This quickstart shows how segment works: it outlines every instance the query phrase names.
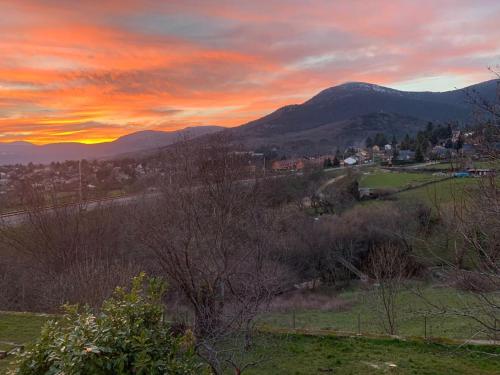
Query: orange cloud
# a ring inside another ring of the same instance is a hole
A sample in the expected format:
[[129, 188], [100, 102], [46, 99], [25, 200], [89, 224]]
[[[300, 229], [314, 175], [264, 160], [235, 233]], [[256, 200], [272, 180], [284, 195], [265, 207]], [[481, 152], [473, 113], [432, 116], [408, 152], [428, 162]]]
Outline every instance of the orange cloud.
[[[456, 82], [450, 89], [489, 77], [485, 68], [500, 61], [498, 18], [500, 14], [500, 4], [492, 0], [474, 3], [466, 1], [397, 1], [382, 0], [377, 2], [287, 1], [219, 2], [217, 7], [196, 1], [88, 1], [70, 4], [61, 0], [20, 0], [3, 5], [0, 17], [0, 124], [0, 141], [27, 140], [38, 144], [73, 141], [92, 143], [110, 140], [131, 132], [144, 129], [172, 130], [193, 125], [212, 125], [235, 126], [256, 118], [287, 104], [301, 102], [322, 89], [341, 82], [359, 80], [395, 86], [431, 77], [444, 77], [440, 87]], [[415, 82], [411, 88], [426, 89]]]

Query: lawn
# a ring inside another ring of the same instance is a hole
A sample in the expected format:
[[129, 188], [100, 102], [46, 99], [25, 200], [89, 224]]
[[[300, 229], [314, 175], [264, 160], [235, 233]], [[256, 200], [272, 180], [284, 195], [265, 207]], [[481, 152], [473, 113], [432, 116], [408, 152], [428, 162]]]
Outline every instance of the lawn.
[[370, 174], [363, 175], [360, 180], [360, 187], [377, 189], [390, 188], [400, 190], [408, 187], [417, 186], [427, 182], [435, 181], [443, 178], [441, 177], [426, 173], [392, 172], [380, 170]]
[[[489, 161], [473, 161], [472, 163], [472, 167], [475, 168], [489, 168], [500, 169], [500, 161], [498, 160], [491, 160]], [[448, 171], [453, 167], [456, 169], [458, 165], [459, 164], [455, 162], [454, 164], [447, 162], [440, 162], [442, 163], [433, 164], [425, 166], [426, 169], [431, 169], [444, 171]]]
[[[267, 314], [262, 318], [261, 323], [264, 327], [279, 328], [292, 328], [314, 330], [327, 330], [358, 333], [381, 334], [385, 333], [382, 326], [381, 315], [382, 309], [376, 294], [372, 290], [368, 291], [357, 290], [338, 294], [334, 297], [346, 302], [338, 311], [310, 310], [305, 309], [294, 311], [271, 313]], [[463, 317], [447, 316], [432, 314], [431, 308], [417, 294], [410, 290], [406, 290], [401, 293], [398, 303], [399, 309], [399, 334], [403, 336], [436, 337], [455, 339], [486, 338], [484, 334], [478, 332], [482, 329], [476, 322]], [[458, 307], [463, 306], [463, 300], [472, 303], [476, 300], [464, 293], [459, 293], [449, 288], [438, 288], [429, 286], [421, 289], [422, 295], [432, 302], [450, 307], [454, 306]]]
[[454, 178], [413, 189], [396, 194], [397, 197], [404, 200], [415, 199], [423, 201], [433, 205], [436, 203], [449, 203], [463, 198], [465, 193], [466, 192], [478, 185], [479, 180], [475, 178]]
[[[245, 374], [252, 375], [308, 374], [324, 373], [347, 374], [373, 374], [390, 372], [396, 374], [498, 374], [500, 370], [500, 360], [490, 354], [500, 354], [500, 348], [481, 347], [479, 352], [478, 348], [457, 347], [419, 342], [407, 342], [389, 339], [374, 339], [349, 337], [321, 336], [310, 336], [302, 334], [291, 334], [275, 333], [260, 335], [252, 355], [256, 358], [265, 359], [258, 367], [249, 369]], [[0, 341], [13, 341], [17, 343], [26, 343], [36, 339], [42, 325], [49, 317], [26, 314], [12, 314], [0, 313]], [[4, 373], [8, 367], [8, 360], [0, 360], [0, 373]]]
[[[244, 373], [250, 375], [275, 375], [350, 374], [357, 375], [390, 373], [395, 374], [473, 374], [477, 375], [496, 374], [500, 373], [500, 349], [488, 348], [481, 347], [479, 353], [477, 348], [459, 348], [452, 346], [414, 342], [407, 342], [389, 339], [371, 339], [348, 337], [343, 338], [331, 336], [317, 337], [291, 334], [287, 335], [273, 335], [262, 345], [258, 345], [256, 352], [269, 360], [262, 363], [259, 367], [252, 369]], [[488, 353], [496, 353], [496, 357]]]
[[[26, 344], [31, 342], [37, 338], [44, 323], [51, 318], [48, 316], [36, 315], [24, 313], [6, 313], [0, 312], [0, 350], [9, 350], [13, 347], [8, 343], [21, 344]], [[0, 360], [0, 373], [4, 374], [9, 364], [10, 359]]]

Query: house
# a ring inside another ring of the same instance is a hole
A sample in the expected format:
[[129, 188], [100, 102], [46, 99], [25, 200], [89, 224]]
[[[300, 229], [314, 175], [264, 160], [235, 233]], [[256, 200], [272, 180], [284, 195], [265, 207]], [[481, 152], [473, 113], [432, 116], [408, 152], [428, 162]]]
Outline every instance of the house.
[[384, 150], [386, 151], [390, 151], [392, 150], [392, 146], [391, 144], [387, 144], [384, 146]]
[[357, 159], [356, 159], [352, 157], [349, 157], [344, 160], [344, 165], [346, 165], [350, 166], [354, 165], [358, 162]]
[[448, 157], [450, 153], [448, 149], [442, 146], [437, 145], [432, 148], [432, 154], [434, 154], [437, 159], [444, 159]]
[[274, 161], [272, 164], [271, 169], [275, 171], [285, 171], [298, 170], [302, 170], [304, 167], [304, 161], [301, 159], [285, 159], [287, 160], [282, 160]]
[[493, 169], [468, 169], [468, 171], [467, 171], [471, 176], [476, 177], [485, 177], [492, 176], [494, 177], [496, 175], [496, 171]]
[[380, 152], [380, 147], [378, 145], [374, 145], [372, 148], [372, 150], [375, 154], [376, 153]]
[[415, 152], [410, 150], [400, 150], [396, 159], [396, 160], [401, 161], [410, 161], [415, 159]]

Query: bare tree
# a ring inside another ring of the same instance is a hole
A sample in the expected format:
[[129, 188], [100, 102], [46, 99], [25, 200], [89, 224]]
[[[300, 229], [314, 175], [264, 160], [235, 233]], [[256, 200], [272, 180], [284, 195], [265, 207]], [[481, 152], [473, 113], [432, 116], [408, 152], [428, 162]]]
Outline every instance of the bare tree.
[[385, 332], [391, 335], [397, 335], [399, 326], [400, 294], [404, 287], [404, 283], [410, 275], [409, 263], [407, 256], [400, 248], [394, 245], [388, 244], [375, 248], [370, 255], [369, 260], [369, 268], [371, 275], [376, 282], [376, 287], [375, 292], [378, 302], [379, 309], [378, 312], [381, 324]]
[[281, 288], [281, 268], [276, 261], [276, 257], [280, 234], [278, 210], [269, 210], [261, 203], [260, 184], [257, 178], [248, 179], [247, 163], [244, 154], [233, 152], [225, 135], [216, 135], [206, 143], [187, 141], [178, 143], [171, 151], [166, 162], [171, 170], [163, 185], [161, 197], [148, 203], [140, 216], [138, 234], [140, 239], [154, 256], [166, 277], [187, 299], [194, 314], [194, 331], [198, 341], [198, 351], [211, 367], [214, 373], [219, 374], [228, 366], [234, 368], [235, 373], [240, 373], [248, 364], [236, 363], [235, 353], [241, 354], [241, 348], [249, 349], [255, 316]]
[[[466, 189], [452, 192], [452, 204], [446, 205], [436, 202], [437, 211], [448, 235], [446, 250], [451, 250], [453, 257], [446, 257], [439, 255], [432, 248], [431, 251], [442, 265], [442, 273], [468, 298], [459, 298], [460, 303], [455, 306], [448, 306], [426, 299], [433, 312], [466, 317], [476, 322], [487, 333], [493, 337], [497, 337], [500, 327], [500, 193], [497, 177], [493, 174], [477, 179], [477, 183]], [[493, 121], [484, 126], [478, 124], [476, 137], [481, 143], [479, 150], [484, 158], [492, 162], [493, 168], [498, 165], [500, 152], [500, 125], [499, 121], [500, 97], [500, 81], [498, 81], [496, 101], [483, 99], [477, 91], [469, 94], [472, 103]], [[418, 293], [424, 298], [423, 293]]]
[[[96, 205], [90, 209], [85, 209], [85, 204], [77, 205], [59, 205], [57, 199], [47, 199], [46, 193], [27, 188], [23, 195], [25, 203], [23, 220], [13, 223], [5, 222], [0, 224], [0, 244], [2, 255], [12, 281], [16, 280], [16, 286], [23, 289], [19, 294], [17, 306], [29, 310], [53, 311], [65, 303], [86, 303], [92, 306], [98, 306], [112, 291], [116, 285], [120, 285], [139, 271], [137, 266], [124, 251], [123, 242], [123, 228], [120, 224], [119, 217], [127, 217], [118, 213], [113, 207]], [[18, 301], [22, 297], [24, 302]]]

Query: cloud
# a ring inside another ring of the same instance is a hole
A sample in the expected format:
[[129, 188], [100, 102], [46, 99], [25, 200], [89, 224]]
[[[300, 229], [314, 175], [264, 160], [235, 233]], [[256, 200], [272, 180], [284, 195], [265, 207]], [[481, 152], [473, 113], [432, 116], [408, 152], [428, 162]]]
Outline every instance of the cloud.
[[500, 2], [493, 0], [472, 2], [464, 0], [423, 1], [399, 0], [360, 1], [298, 0], [237, 2], [220, 0], [215, 7], [212, 3], [189, 0], [167, 2], [126, 0], [68, 2], [61, 0], [21, 0], [3, 4], [0, 16], [0, 115], [0, 133], [12, 140], [29, 140], [41, 143], [57, 140], [91, 141], [114, 138], [134, 130], [155, 128], [170, 130], [196, 124], [238, 125], [270, 112], [283, 105], [303, 101], [324, 88], [347, 81], [365, 81], [416, 90], [427, 89], [450, 89], [490, 78], [486, 67], [500, 62], [498, 19], [500, 15]]

